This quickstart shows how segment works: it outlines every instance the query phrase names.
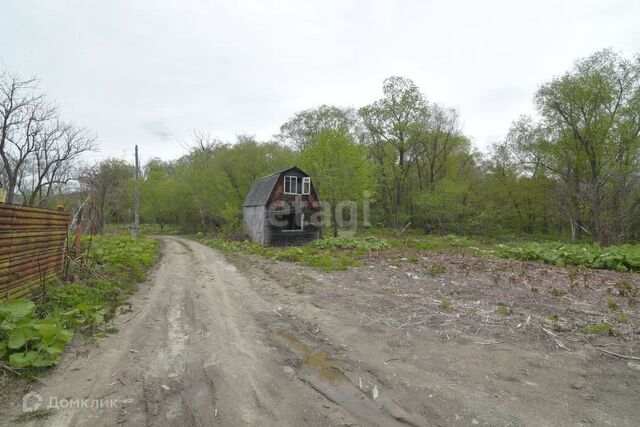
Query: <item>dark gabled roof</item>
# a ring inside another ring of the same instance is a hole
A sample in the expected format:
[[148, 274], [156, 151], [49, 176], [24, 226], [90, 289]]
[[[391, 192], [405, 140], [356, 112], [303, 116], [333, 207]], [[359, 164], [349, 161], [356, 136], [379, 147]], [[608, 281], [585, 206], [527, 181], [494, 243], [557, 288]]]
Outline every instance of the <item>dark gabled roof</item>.
[[265, 206], [276, 184], [278, 179], [282, 173], [295, 169], [299, 171], [302, 175], [309, 176], [306, 173], [296, 166], [295, 166], [271, 174], [256, 180], [246, 197], [242, 207], [261, 206]]
[[242, 207], [257, 206], [265, 206], [276, 183], [280, 173], [276, 173], [263, 178], [256, 180], [246, 197]]

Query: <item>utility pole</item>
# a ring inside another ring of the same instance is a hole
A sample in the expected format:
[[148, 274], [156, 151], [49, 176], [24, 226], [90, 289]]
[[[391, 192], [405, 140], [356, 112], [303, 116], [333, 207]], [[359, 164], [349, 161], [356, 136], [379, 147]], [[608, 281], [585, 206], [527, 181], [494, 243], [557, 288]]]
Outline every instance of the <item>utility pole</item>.
[[132, 235], [137, 238], [139, 227], [139, 212], [140, 206], [139, 183], [139, 165], [138, 148], [138, 144], [135, 147], [135, 182], [134, 187], [135, 195], [134, 218], [134, 223], [132, 229]]

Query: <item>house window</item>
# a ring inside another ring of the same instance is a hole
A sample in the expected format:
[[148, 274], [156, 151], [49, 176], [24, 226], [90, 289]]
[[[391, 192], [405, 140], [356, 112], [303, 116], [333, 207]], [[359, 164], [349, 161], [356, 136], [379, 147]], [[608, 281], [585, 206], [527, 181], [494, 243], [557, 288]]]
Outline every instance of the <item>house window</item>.
[[298, 177], [296, 176], [285, 176], [284, 179], [284, 193], [287, 194], [300, 194], [300, 189], [298, 183]]
[[304, 195], [308, 195], [310, 194], [311, 186], [311, 178], [309, 177], [303, 177], [302, 182], [302, 194]]

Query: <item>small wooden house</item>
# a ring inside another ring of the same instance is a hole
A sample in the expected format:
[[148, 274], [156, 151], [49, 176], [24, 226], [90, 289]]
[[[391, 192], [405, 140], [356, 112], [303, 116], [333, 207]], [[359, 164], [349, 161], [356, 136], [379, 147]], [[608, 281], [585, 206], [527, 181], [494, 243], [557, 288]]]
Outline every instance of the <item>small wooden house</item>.
[[297, 245], [307, 243], [319, 238], [320, 234], [320, 201], [310, 176], [295, 166], [259, 179], [255, 181], [243, 204], [243, 211], [245, 232], [252, 240], [265, 246]]

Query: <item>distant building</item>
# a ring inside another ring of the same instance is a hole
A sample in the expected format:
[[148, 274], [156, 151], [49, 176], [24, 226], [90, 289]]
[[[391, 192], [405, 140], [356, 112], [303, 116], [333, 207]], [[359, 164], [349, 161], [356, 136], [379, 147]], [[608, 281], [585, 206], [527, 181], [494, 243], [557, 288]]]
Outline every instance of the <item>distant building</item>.
[[299, 245], [318, 239], [320, 235], [320, 201], [310, 176], [295, 166], [259, 179], [255, 181], [243, 204], [243, 211], [245, 232], [252, 240], [265, 246]]

